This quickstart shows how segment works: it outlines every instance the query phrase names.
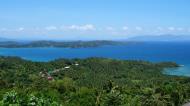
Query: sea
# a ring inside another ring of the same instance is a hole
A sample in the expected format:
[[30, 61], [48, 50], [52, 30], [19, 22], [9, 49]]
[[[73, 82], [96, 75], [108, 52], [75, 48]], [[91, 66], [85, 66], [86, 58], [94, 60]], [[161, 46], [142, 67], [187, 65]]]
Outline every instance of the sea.
[[27, 60], [42, 62], [46, 62], [61, 58], [65, 58], [69, 59], [76, 58], [80, 58], [99, 57], [116, 59], [125, 60], [141, 60], [153, 62], [162, 62], [169, 61], [178, 63], [181, 67], [172, 69], [168, 69], [163, 73], [171, 75], [185, 76], [190, 77], [190, 42], [142, 42], [140, 43], [131, 43], [123, 45], [109, 45], [97, 47], [81, 48], [56, 48], [52, 47], [44, 48], [0, 48], [0, 56], [17, 56]]

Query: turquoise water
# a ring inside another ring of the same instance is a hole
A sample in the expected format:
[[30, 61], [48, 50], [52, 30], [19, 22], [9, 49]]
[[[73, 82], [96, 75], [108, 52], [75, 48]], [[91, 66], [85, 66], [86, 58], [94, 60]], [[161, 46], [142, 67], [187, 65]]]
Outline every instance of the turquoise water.
[[141, 43], [124, 45], [116, 46], [106, 46], [91, 48], [0, 48], [0, 55], [5, 56], [18, 56], [25, 59], [35, 61], [50, 61], [59, 58], [79, 58], [98, 57], [102, 57], [118, 59], [129, 60], [144, 60], [153, 62], [168, 61], [173, 61], [185, 66], [178, 68], [165, 71], [169, 74], [176, 75], [181, 75], [190, 76], [190, 42], [147, 42], [145, 43]]
[[188, 64], [185, 65], [178, 68], [168, 69], [166, 69], [164, 73], [166, 74], [173, 75], [184, 76], [188, 76], [189, 78], [190, 74], [190, 65]]

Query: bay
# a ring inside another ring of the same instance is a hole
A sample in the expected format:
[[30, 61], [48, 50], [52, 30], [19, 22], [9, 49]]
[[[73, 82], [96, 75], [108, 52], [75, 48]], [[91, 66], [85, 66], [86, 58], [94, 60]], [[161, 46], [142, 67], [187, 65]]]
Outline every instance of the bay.
[[144, 42], [142, 43], [134, 43], [125, 45], [109, 46], [104, 46], [88, 48], [0, 48], [0, 55], [3, 56], [16, 56], [20, 57], [24, 59], [35, 61], [41, 61], [45, 62], [61, 58], [69, 58], [67, 59], [76, 58], [100, 57], [117, 59], [128, 60], [142, 60], [154, 62], [171, 61], [176, 62], [181, 65], [183, 65], [183, 67], [172, 69], [170, 69], [166, 70], [166, 74], [176, 75], [189, 76], [190, 76], [190, 42]]

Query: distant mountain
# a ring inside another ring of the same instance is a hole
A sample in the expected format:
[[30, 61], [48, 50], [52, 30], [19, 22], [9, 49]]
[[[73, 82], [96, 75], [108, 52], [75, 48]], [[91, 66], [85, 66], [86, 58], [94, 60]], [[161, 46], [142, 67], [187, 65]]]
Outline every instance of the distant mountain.
[[5, 38], [0, 37], [0, 42], [11, 41], [13, 40]]
[[190, 41], [190, 35], [148, 35], [146, 36], [138, 36], [127, 39], [130, 41]]

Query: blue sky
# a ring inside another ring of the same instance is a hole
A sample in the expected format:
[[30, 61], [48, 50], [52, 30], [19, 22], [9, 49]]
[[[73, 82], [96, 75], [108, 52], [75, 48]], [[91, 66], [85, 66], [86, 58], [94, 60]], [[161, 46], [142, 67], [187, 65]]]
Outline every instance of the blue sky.
[[135, 36], [144, 35], [152, 35], [152, 36], [165, 34], [186, 35], [190, 35], [190, 0], [0, 0], [0, 37], [12, 38], [17, 39], [57, 39], [70, 40], [93, 39], [124, 39]]

